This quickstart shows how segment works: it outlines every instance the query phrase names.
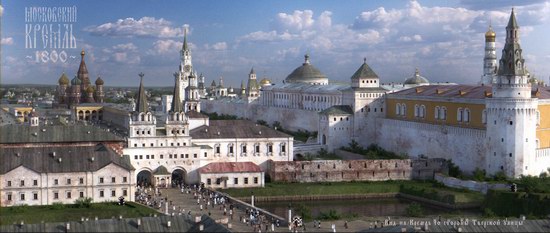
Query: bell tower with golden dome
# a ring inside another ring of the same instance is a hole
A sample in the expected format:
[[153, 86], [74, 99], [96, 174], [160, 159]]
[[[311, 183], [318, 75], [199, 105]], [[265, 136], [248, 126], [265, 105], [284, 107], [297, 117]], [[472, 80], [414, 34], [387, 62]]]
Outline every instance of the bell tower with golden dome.
[[495, 80], [497, 69], [496, 43], [495, 42], [496, 34], [493, 30], [491, 24], [488, 30], [485, 34], [485, 45], [484, 66], [484, 70], [481, 81], [481, 85], [492, 85]]

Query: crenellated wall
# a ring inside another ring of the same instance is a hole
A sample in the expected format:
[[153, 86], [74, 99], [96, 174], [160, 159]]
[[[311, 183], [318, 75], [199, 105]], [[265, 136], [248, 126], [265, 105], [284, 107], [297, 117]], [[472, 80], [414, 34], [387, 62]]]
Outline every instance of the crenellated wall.
[[268, 161], [268, 169], [267, 173], [272, 181], [277, 182], [331, 182], [354, 181], [373, 181], [396, 180], [427, 179], [433, 179], [434, 174], [438, 172], [442, 172], [446, 165], [445, 160], [441, 159], [406, 159], [404, 160], [327, 160], [305, 161], [295, 161], [291, 162], [281, 161]]

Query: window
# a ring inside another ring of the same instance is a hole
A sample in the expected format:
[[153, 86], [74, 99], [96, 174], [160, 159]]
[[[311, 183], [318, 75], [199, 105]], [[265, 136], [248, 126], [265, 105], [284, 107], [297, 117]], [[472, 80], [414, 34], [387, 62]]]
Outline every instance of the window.
[[146, 159], [149, 159], [150, 158], [149, 155], [146, 155]]
[[180, 154], [180, 158], [183, 159], [184, 158], [184, 154]]
[[234, 148], [233, 144], [230, 144], [229, 147], [229, 153], [232, 153], [230, 154], [234, 153], [234, 149], [232, 148]]
[[467, 107], [464, 111], [464, 115], [463, 119], [464, 117], [463, 121], [466, 122], [470, 122], [470, 111]]
[[113, 178], [112, 176], [111, 183], [115, 183], [116, 182], [116, 178], [114, 177]]
[[458, 122], [462, 122], [463, 120], [463, 116], [464, 110], [462, 108], [458, 108], [457, 113], [457, 120]]
[[84, 179], [83, 178], [79, 178], [79, 182], [80, 184], [84, 184]]
[[59, 193], [58, 192], [54, 192], [54, 199], [59, 199]]
[[82, 191], [79, 192], [79, 197], [82, 198], [84, 198], [84, 192]]
[[123, 181], [121, 182], [126, 183], [127, 181], [127, 177], [123, 177]]
[[273, 152], [273, 148], [272, 144], [269, 144], [268, 147], [268, 153], [272, 153]]
[[26, 194], [22, 193], [20, 195], [20, 200], [23, 201], [25, 200], [25, 195]]
[[218, 144], [215, 145], [215, 150], [216, 152], [215, 153], [219, 154], [220, 152], [220, 145]]
[[244, 145], [242, 145], [242, 151], [243, 153], [247, 153], [247, 147], [244, 143]]
[[71, 184], [71, 179], [70, 178], [68, 179], [67, 180], [66, 182], [68, 186], [69, 185]]
[[111, 196], [114, 197], [116, 196], [116, 190], [112, 190], [111, 192]]
[[38, 200], [38, 193], [33, 193], [33, 200]]
[[440, 119], [445, 120], [446, 120], [447, 112], [447, 111], [446, 107], [442, 107], [441, 110], [441, 115]]
[[104, 197], [104, 191], [102, 190], [99, 191], [99, 196], [102, 197]]
[[100, 176], [99, 183], [104, 183], [104, 179], [105, 178], [101, 177]]
[[127, 196], [127, 190], [125, 189], [123, 189], [123, 196]]
[[67, 199], [71, 199], [72, 197], [72, 195], [70, 191], [66, 193], [66, 197]]
[[216, 180], [216, 184], [219, 185], [221, 184], [221, 178], [217, 178]]
[[257, 144], [255, 146], [255, 151], [253, 152], [257, 153], [260, 153], [260, 146], [261, 145]]
[[426, 109], [425, 105], [421, 105], [420, 108], [419, 116], [422, 118], [426, 117], [425, 116]]
[[486, 110], [483, 110], [482, 113], [482, 124], [486, 124], [487, 122], [487, 117]]
[[207, 180], [207, 185], [211, 185], [211, 179], [209, 177]]
[[193, 157], [196, 158], [197, 158], [197, 154], [193, 154]]
[[153, 147], [155, 145], [152, 143], [150, 143], [150, 146]]
[[248, 184], [248, 178], [244, 178], [244, 184]]
[[38, 180], [34, 179], [36, 180], [33, 180], [33, 185], [36, 186], [38, 185]]
[[204, 152], [204, 156], [206, 159], [207, 155], [207, 152]]
[[419, 117], [420, 115], [419, 111], [420, 112], [419, 106], [417, 103], [414, 107], [414, 115], [415, 117]]
[[406, 115], [406, 104], [402, 104], [401, 107], [401, 115], [404, 116]]
[[138, 159], [138, 155], [135, 155], [135, 159], [137, 160]]
[[254, 177], [254, 184], [258, 184], [258, 179], [259, 181], [258, 177]]
[[143, 159], [143, 155], [139, 155], [139, 159]]
[[396, 115], [401, 115], [401, 111], [399, 110], [401, 110], [399, 102], [397, 105], [396, 103], [396, 110], [395, 108]]
[[169, 154], [169, 159], [172, 159], [173, 155], [172, 157], [172, 154]]
[[21, 180], [20, 182], [20, 186], [25, 186], [25, 184], [24, 180]]
[[58, 184], [58, 179], [54, 179], [54, 185], [58, 185], [59, 183]]
[[286, 152], [286, 146], [287, 145], [283, 144], [281, 146], [281, 152], [284, 153]]
[[234, 178], [234, 184], [238, 184], [238, 178]]
[[164, 159], [162, 158], [164, 157], [161, 153], [160, 158], [160, 159]]
[[10, 187], [11, 187], [11, 181], [7, 181], [7, 186]]

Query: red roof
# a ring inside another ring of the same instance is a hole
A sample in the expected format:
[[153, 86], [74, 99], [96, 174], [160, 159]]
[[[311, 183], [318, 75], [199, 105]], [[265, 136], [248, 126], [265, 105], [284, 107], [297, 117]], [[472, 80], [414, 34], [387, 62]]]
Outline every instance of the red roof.
[[202, 167], [199, 169], [199, 173], [223, 173], [256, 172], [262, 172], [261, 168], [259, 166], [252, 162], [215, 162]]

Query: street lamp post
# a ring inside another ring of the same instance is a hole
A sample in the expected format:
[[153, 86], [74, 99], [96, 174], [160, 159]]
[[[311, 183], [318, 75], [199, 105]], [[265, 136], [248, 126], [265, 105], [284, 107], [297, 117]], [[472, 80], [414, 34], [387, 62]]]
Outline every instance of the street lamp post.
[[252, 190], [251, 193], [251, 206], [254, 207], [254, 194]]

